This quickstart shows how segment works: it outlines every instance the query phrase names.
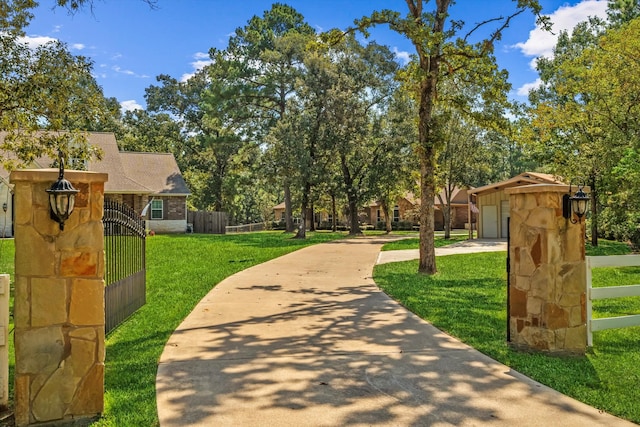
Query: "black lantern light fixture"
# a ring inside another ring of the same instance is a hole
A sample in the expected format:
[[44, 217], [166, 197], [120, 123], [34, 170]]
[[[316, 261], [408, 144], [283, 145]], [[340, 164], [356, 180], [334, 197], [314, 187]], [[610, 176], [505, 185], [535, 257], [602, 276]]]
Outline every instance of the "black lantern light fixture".
[[79, 190], [75, 189], [71, 183], [64, 178], [64, 161], [61, 151], [59, 154], [59, 176], [57, 181], [48, 189], [46, 191], [49, 195], [50, 212], [51, 218], [59, 223], [60, 230], [64, 230], [64, 224], [71, 214], [73, 210], [75, 202], [75, 197]]
[[[586, 214], [589, 198], [589, 197], [584, 191], [584, 182], [577, 184], [578, 190], [572, 195], [572, 184], [570, 184], [569, 193], [563, 196], [563, 216], [574, 224], [581, 222], [582, 217]], [[579, 219], [574, 220], [573, 215], [574, 213]]]

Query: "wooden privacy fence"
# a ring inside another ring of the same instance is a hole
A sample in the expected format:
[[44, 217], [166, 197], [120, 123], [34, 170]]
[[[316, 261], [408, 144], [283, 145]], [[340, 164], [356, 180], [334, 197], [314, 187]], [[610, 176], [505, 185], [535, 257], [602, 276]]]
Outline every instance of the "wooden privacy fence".
[[620, 255], [616, 256], [596, 256], [586, 257], [587, 302], [587, 346], [593, 346], [593, 332], [609, 329], [636, 326], [640, 326], [640, 314], [596, 319], [592, 319], [592, 301], [596, 300], [627, 297], [640, 296], [640, 285], [619, 286], [596, 288], [592, 287], [592, 268], [607, 267], [640, 267], [640, 255]]
[[216, 234], [225, 234], [227, 221], [227, 212], [196, 211], [188, 211], [187, 215], [188, 231], [191, 231], [195, 233]]
[[146, 242], [145, 221], [130, 208], [126, 205], [111, 201], [105, 200], [103, 218], [105, 241], [105, 333], [109, 332], [146, 303], [146, 270], [145, 247]]

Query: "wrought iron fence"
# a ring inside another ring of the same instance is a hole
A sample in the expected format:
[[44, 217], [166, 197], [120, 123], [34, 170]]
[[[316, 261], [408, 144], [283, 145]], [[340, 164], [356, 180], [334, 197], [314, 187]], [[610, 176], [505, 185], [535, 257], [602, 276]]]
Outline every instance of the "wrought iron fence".
[[105, 241], [105, 333], [109, 332], [146, 303], [146, 270], [145, 247], [146, 240], [145, 221], [134, 211], [126, 205], [105, 199], [103, 220]]

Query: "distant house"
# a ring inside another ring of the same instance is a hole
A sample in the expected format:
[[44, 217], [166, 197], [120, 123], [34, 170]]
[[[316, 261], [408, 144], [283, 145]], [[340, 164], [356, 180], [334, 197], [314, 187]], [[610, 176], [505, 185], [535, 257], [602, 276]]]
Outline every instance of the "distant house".
[[[468, 190], [457, 187], [453, 189], [450, 202], [451, 206], [451, 229], [463, 229], [468, 227], [469, 219], [469, 213]], [[413, 193], [409, 192], [402, 196], [398, 197], [392, 211], [393, 216], [392, 221], [409, 221], [417, 224], [418, 220], [420, 201]], [[381, 202], [377, 201], [370, 204], [367, 209], [369, 218], [372, 224], [383, 221], [386, 221]], [[444, 206], [441, 202], [437, 194], [434, 200], [434, 218], [435, 230], [444, 230], [444, 217], [443, 212]], [[442, 200], [446, 203], [446, 198], [443, 189], [440, 193]]]
[[105, 185], [105, 198], [127, 204], [139, 214], [145, 217], [147, 229], [152, 230], [157, 233], [184, 233], [187, 228], [187, 208], [186, 201], [190, 192], [183, 178], [173, 155], [169, 153], [147, 153], [119, 151], [115, 137], [112, 133], [91, 133], [89, 137], [90, 143], [101, 148], [103, 152], [102, 160], [89, 162], [87, 170], [108, 173], [109, 177]]
[[[88, 134], [88, 140], [91, 145], [99, 147], [103, 152], [102, 159], [89, 161], [85, 165], [88, 171], [108, 173], [108, 180], [105, 184], [105, 199], [112, 200], [127, 204], [139, 214], [146, 218], [146, 228], [157, 233], [184, 233], [187, 228], [187, 210], [186, 201], [190, 192], [183, 178], [173, 155], [169, 153], [144, 153], [119, 151], [114, 133], [93, 132]], [[7, 214], [0, 210], [0, 238], [3, 230], [12, 230], [12, 206], [11, 187], [8, 182], [8, 173], [0, 167], [0, 206], [4, 207], [3, 203], [7, 203]], [[33, 162], [32, 168], [49, 168], [52, 163], [50, 159], [39, 159]], [[4, 236], [13, 236], [12, 231]]]
[[478, 229], [478, 238], [506, 238], [508, 233], [507, 226], [510, 213], [509, 198], [504, 191], [507, 188], [533, 184], [564, 184], [554, 176], [549, 174], [531, 172], [524, 172], [507, 180], [491, 184], [476, 188], [470, 191], [476, 198], [476, 205], [479, 212]]
[[[451, 196], [451, 229], [463, 229], [469, 227], [469, 204], [468, 199], [470, 190], [462, 189], [455, 187]], [[413, 193], [409, 192], [397, 198], [392, 209], [392, 222], [408, 222], [418, 225], [418, 220], [420, 201]], [[362, 222], [374, 225], [385, 220], [385, 215], [380, 201], [374, 201], [365, 206], [360, 216]], [[444, 230], [444, 224], [443, 207], [437, 195], [434, 200], [435, 211], [434, 216], [436, 230]], [[273, 207], [274, 214], [276, 222], [285, 221], [285, 206], [284, 202]], [[325, 212], [316, 212], [315, 217], [316, 223], [328, 222], [332, 221], [331, 215]], [[347, 218], [338, 218], [339, 222], [347, 222]], [[446, 201], [444, 190], [440, 194], [443, 200]], [[294, 223], [299, 223], [300, 218], [294, 218]]]
[[[409, 222], [415, 222], [415, 218], [416, 208], [419, 207], [420, 201], [413, 193], [409, 192], [396, 198], [394, 206], [392, 206], [392, 222], [406, 221]], [[384, 222], [386, 217], [382, 205], [381, 201], [373, 201], [366, 208], [367, 217], [370, 224], [376, 224], [379, 222]]]
[[[323, 210], [321, 211], [317, 211], [313, 213], [314, 222], [316, 227], [323, 226], [329, 226], [333, 220], [332, 214]], [[274, 215], [274, 221], [282, 225], [286, 222], [285, 213], [285, 203], [283, 202], [272, 208]], [[308, 211], [306, 220], [308, 229], [311, 225], [311, 219], [312, 213], [310, 208]], [[293, 216], [293, 223], [296, 225], [300, 224], [301, 220], [299, 213]], [[337, 221], [339, 225], [345, 223], [347, 219], [339, 215], [338, 216]]]

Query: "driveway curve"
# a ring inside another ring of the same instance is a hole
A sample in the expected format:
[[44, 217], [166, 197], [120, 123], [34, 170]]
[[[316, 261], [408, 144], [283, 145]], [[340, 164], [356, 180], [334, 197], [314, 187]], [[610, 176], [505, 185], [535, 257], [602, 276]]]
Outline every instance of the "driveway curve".
[[370, 276], [384, 238], [358, 238], [311, 246], [235, 274], [217, 285], [194, 309], [169, 339], [160, 360], [156, 382], [158, 412], [161, 426], [484, 426], [629, 426], [633, 424], [600, 412], [531, 380], [450, 337], [406, 310], [378, 289]]

